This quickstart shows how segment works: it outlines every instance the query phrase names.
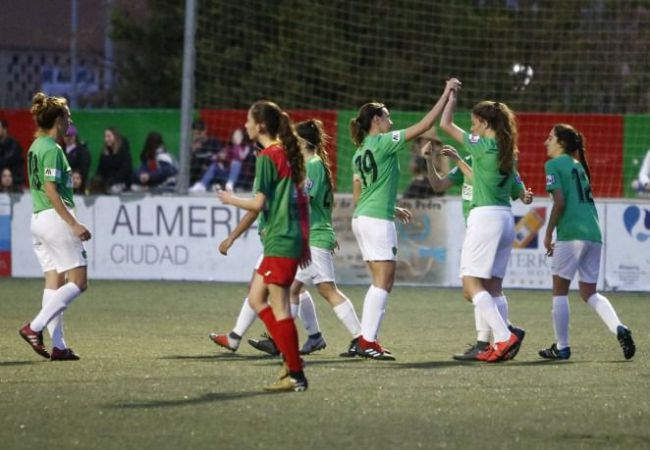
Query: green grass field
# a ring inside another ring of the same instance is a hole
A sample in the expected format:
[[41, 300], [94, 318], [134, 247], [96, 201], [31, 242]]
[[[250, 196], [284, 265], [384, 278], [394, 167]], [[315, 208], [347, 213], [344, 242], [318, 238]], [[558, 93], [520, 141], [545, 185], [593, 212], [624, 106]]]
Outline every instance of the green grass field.
[[[306, 358], [310, 388], [306, 393], [266, 394], [261, 388], [272, 381], [279, 366], [279, 360], [263, 356], [244, 343], [237, 353], [224, 353], [206, 338], [209, 331], [229, 331], [239, 310], [247, 286], [236, 284], [96, 281], [66, 314], [67, 342], [83, 358], [77, 362], [49, 362], [36, 355], [16, 334], [19, 327], [34, 316], [40, 304], [41, 280], [0, 280], [0, 420], [0, 449], [250, 449], [436, 449], [597, 449], [650, 448], [650, 365], [645, 351], [650, 345], [647, 329], [648, 295], [611, 293], [610, 297], [623, 321], [633, 329], [638, 351], [633, 361], [625, 361], [617, 342], [590, 308], [572, 296], [572, 360], [559, 363], [540, 361], [536, 351], [552, 342], [549, 291], [509, 291], [511, 318], [529, 332], [517, 360], [500, 364], [458, 364], [449, 357], [474, 339], [472, 307], [461, 299], [459, 290], [396, 287], [390, 301], [380, 338], [397, 355], [396, 363], [338, 358], [338, 353], [345, 349], [350, 337], [324, 302], [315, 298], [328, 349]], [[348, 287], [346, 291], [360, 313], [365, 287]], [[253, 337], [264, 331], [258, 321], [247, 335]]]

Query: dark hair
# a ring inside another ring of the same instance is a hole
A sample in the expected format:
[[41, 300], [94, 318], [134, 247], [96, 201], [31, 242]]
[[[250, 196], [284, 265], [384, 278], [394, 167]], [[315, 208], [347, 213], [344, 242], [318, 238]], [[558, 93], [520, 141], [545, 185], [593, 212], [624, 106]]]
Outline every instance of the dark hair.
[[67, 99], [60, 97], [49, 97], [41, 92], [37, 92], [32, 99], [32, 105], [30, 111], [34, 118], [39, 128], [44, 130], [48, 130], [53, 128], [57, 119], [60, 117], [64, 116], [67, 106]]
[[514, 150], [517, 144], [517, 138], [518, 136], [515, 116], [512, 110], [506, 105], [502, 103], [491, 101], [483, 101], [475, 105], [471, 113], [486, 121], [488, 125], [495, 133], [498, 146], [499, 156], [499, 167], [500, 171], [510, 173], [514, 167]]
[[196, 119], [198, 120], [194, 120], [192, 124], [192, 129], [195, 130], [202, 131], [206, 129], [206, 126], [204, 121], [200, 119]]
[[357, 147], [360, 146], [370, 130], [374, 116], [383, 116], [383, 108], [385, 108], [384, 104], [377, 102], [371, 102], [363, 105], [360, 109], [356, 118], [352, 119], [350, 123], [350, 130], [352, 141]]
[[330, 189], [333, 189], [333, 177], [327, 149], [327, 144], [329, 141], [329, 136], [325, 133], [322, 121], [315, 119], [311, 119], [306, 121], [301, 122], [296, 125], [296, 133], [304, 140], [311, 150], [315, 152], [319, 156], [323, 163], [325, 171], [327, 182]]
[[113, 134], [115, 142], [114, 141], [114, 146], [110, 149], [104, 142], [104, 150], [115, 154], [123, 150], [124, 143], [123, 138], [120, 132], [114, 127], [109, 127], [104, 130], [110, 132]]
[[560, 146], [561, 146], [565, 153], [572, 155], [578, 154], [578, 158], [584, 169], [588, 179], [591, 180], [590, 173], [586, 157], [586, 141], [583, 135], [571, 125], [565, 124], [556, 124], [553, 128], [555, 135]]
[[141, 161], [144, 163], [148, 160], [154, 159], [156, 155], [156, 150], [163, 145], [163, 140], [162, 136], [159, 132], [151, 131], [146, 137], [140, 157]]
[[295, 132], [293, 125], [287, 113], [282, 110], [278, 105], [271, 101], [263, 100], [255, 102], [251, 107], [250, 112], [252, 117], [257, 124], [263, 125], [267, 134], [273, 138], [279, 138], [287, 154], [288, 159], [292, 169], [292, 178], [299, 187], [305, 178], [305, 166], [304, 161], [300, 147], [298, 137]]
[[8, 129], [8, 121], [5, 119], [0, 119], [0, 126], [4, 129]]

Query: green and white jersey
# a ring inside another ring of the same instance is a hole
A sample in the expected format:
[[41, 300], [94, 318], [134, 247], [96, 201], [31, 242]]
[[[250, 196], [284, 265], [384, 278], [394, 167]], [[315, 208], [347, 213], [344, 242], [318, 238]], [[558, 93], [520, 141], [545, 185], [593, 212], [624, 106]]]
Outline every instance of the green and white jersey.
[[472, 156], [473, 178], [473, 192], [472, 207], [489, 206], [510, 206], [510, 200], [512, 184], [517, 182], [517, 178], [516, 171], [506, 173], [502, 173], [499, 168], [498, 153], [498, 147], [495, 139], [464, 133], [464, 149]]
[[307, 177], [306, 186], [310, 201], [310, 246], [321, 248], [328, 250], [334, 249], [336, 242], [336, 238], [332, 223], [333, 192], [327, 179], [324, 163], [319, 156], [314, 156], [307, 162], [306, 169]]
[[546, 162], [545, 166], [546, 178], [546, 191], [551, 192], [557, 189], [561, 189], [565, 202], [565, 208], [557, 223], [557, 241], [583, 240], [597, 242], [603, 242], [596, 209], [593, 199], [589, 180], [581, 163], [568, 155], [564, 154]]
[[55, 182], [58, 193], [65, 205], [70, 208], [74, 208], [71, 169], [65, 153], [55, 140], [48, 136], [41, 136], [36, 139], [30, 147], [28, 154], [28, 173], [34, 213], [53, 208], [53, 206], [45, 192], [45, 182]]
[[381, 219], [394, 220], [394, 211], [396, 203], [400, 167], [397, 152], [408, 145], [405, 136], [405, 129], [366, 137], [361, 145], [353, 155], [352, 164], [353, 173], [361, 179], [362, 187], [361, 195], [354, 211], [354, 217], [365, 216]]
[[[470, 211], [472, 207], [471, 204], [473, 197], [473, 191], [472, 180], [466, 177], [465, 176], [458, 166], [453, 167], [446, 176], [455, 186], [462, 186], [461, 194], [463, 215], [466, 223]], [[471, 167], [472, 165], [472, 156], [467, 156], [463, 160]]]

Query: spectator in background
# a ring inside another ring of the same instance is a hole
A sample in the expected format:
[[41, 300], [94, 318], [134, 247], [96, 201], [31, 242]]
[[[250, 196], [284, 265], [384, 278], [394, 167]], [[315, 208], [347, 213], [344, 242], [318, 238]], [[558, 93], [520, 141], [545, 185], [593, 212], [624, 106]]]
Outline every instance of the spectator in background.
[[140, 156], [141, 165], [134, 174], [132, 189], [135, 191], [141, 191], [145, 190], [154, 191], [172, 191], [174, 187], [178, 170], [173, 158], [167, 151], [164, 146], [162, 135], [157, 132], [150, 132], [146, 138], [144, 146]]
[[13, 176], [11, 171], [8, 167], [1, 170], [0, 177], [0, 193], [10, 193], [21, 192], [20, 186], [15, 185]]
[[220, 152], [222, 146], [220, 141], [216, 138], [208, 135], [206, 126], [204, 121], [200, 120], [195, 120], [192, 125], [192, 138], [190, 172], [190, 183], [193, 185], [200, 180], [212, 162], [214, 157]]
[[650, 195], [650, 151], [649, 149], [645, 156], [639, 172], [638, 178], [632, 182], [632, 187], [637, 191], [638, 195], [645, 196]]
[[244, 129], [238, 128], [233, 131], [230, 141], [227, 146], [223, 147], [214, 157], [210, 165], [199, 181], [198, 181], [190, 188], [190, 192], [205, 192], [210, 189], [213, 183], [218, 183], [222, 188], [225, 182], [225, 190], [233, 191], [238, 180], [242, 167], [243, 162], [252, 151], [252, 145], [245, 137]]
[[14, 188], [21, 190], [25, 180], [24, 164], [23, 149], [17, 141], [8, 134], [8, 122], [4, 119], [0, 119], [0, 170], [7, 168], [10, 169], [13, 179]]
[[79, 170], [72, 170], [71, 174], [73, 193], [75, 195], [86, 195], [87, 193], [84, 183], [83, 176]]
[[412, 158], [410, 164], [410, 168], [413, 178], [403, 195], [403, 199], [410, 199], [427, 198], [444, 195], [444, 190], [440, 191], [435, 191], [429, 182], [427, 176], [427, 162], [421, 155], [421, 150], [427, 142], [431, 142], [433, 150], [433, 163], [438, 173], [446, 173], [450, 170], [448, 160], [441, 155], [440, 151], [443, 144], [437, 137], [425, 135], [416, 139], [412, 147]]
[[85, 191], [87, 183], [91, 161], [91, 156], [88, 150], [85, 142], [80, 142], [77, 130], [72, 124], [68, 129], [68, 131], [64, 138], [66, 154], [68, 161], [73, 172], [77, 171], [81, 177], [81, 184], [79, 188], [80, 190]]
[[106, 128], [104, 135], [104, 147], [100, 159], [93, 185], [102, 192], [110, 194], [118, 194], [130, 189], [132, 173], [132, 159], [128, 141], [121, 136], [117, 129], [113, 128]]

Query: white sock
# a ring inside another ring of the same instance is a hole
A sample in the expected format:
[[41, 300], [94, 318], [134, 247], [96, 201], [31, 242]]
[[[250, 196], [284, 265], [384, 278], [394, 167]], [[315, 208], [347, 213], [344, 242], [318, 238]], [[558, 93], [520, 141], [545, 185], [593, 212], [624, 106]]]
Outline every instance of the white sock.
[[380, 326], [384, 315], [389, 293], [385, 290], [371, 285], [364, 299], [363, 310], [361, 325], [363, 338], [367, 341], [376, 341]]
[[622, 325], [618, 317], [616, 312], [608, 299], [599, 293], [595, 293], [589, 298], [587, 303], [594, 309], [612, 333], [616, 334], [618, 326]]
[[30, 328], [34, 331], [38, 332], [42, 331], [51, 320], [60, 313], [62, 313], [72, 302], [75, 298], [79, 296], [82, 292], [77, 285], [71, 282], [68, 282], [55, 291], [51, 298], [34, 319], [30, 323]]
[[349, 299], [346, 299], [344, 302], [334, 307], [333, 309], [336, 315], [353, 337], [358, 337], [361, 333], [361, 324], [359, 320], [353, 305]]
[[295, 304], [294, 303], [290, 303], [290, 313], [291, 317], [295, 319], [297, 317], [299, 317], [300, 305], [300, 301], [299, 299], [299, 303]]
[[249, 302], [248, 297], [246, 297], [243, 303], [235, 325], [232, 331], [236, 334], [241, 337], [245, 334], [257, 317], [256, 313], [250, 305]]
[[309, 336], [320, 333], [320, 330], [316, 312], [313, 300], [309, 292], [307, 291], [301, 293], [299, 299], [299, 317]]
[[490, 342], [490, 337], [491, 331], [489, 325], [481, 315], [477, 307], [474, 305], [474, 312], [475, 322], [477, 334], [477, 341], [486, 342]]
[[510, 325], [509, 316], [508, 305], [507, 298], [503, 295], [499, 296], [493, 298], [493, 299], [502, 318], [507, 325]]
[[494, 337], [494, 342], [500, 342], [508, 340], [511, 334], [507, 327], [507, 325], [501, 316], [496, 305], [491, 296], [487, 291], [481, 291], [472, 298], [472, 302], [478, 310], [479, 313], [489, 325]]
[[[63, 313], [59, 313], [46, 325], [52, 341], [52, 346], [61, 349], [67, 348], [64, 338], [63, 327]], [[56, 289], [43, 289], [42, 307], [49, 303], [56, 292]]]
[[552, 317], [557, 348], [560, 350], [569, 347], [569, 332], [570, 308], [568, 300], [568, 296], [553, 296], [552, 302]]

